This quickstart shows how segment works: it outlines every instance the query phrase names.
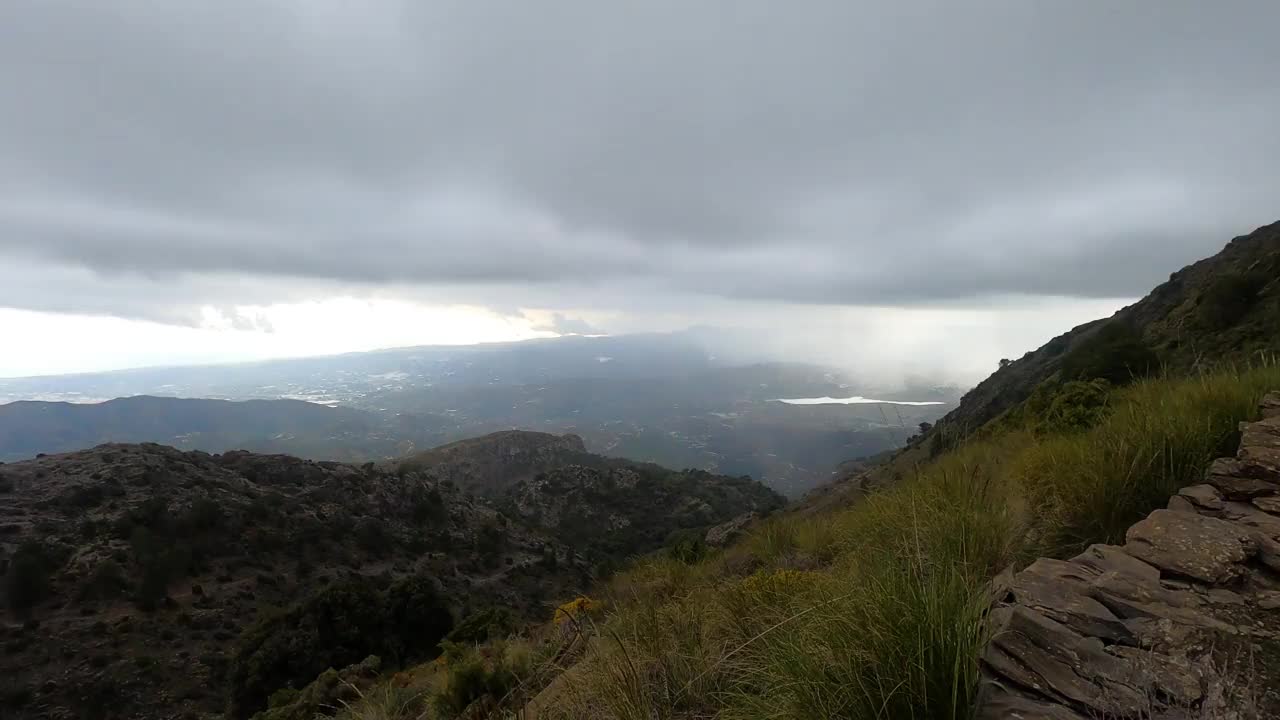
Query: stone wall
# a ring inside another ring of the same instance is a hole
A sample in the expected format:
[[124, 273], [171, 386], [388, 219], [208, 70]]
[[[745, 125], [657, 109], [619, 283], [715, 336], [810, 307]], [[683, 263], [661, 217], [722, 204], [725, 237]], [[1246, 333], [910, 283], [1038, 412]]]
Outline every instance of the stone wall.
[[1162, 508], [1129, 529], [1124, 546], [1095, 545], [1069, 561], [1042, 558], [1015, 575], [996, 581], [992, 640], [983, 658], [983, 684], [977, 717], [1031, 720], [1280, 718], [1280, 393], [1264, 400], [1261, 422], [1244, 424], [1238, 457], [1215, 460], [1202, 484], [1184, 488]]

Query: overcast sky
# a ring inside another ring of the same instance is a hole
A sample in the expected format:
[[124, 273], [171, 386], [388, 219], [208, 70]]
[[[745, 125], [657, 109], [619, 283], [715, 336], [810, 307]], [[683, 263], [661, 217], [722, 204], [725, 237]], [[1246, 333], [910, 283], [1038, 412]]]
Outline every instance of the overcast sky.
[[[0, 7], [0, 299], [0, 376], [166, 362], [322, 352], [421, 342], [469, 342], [590, 330], [618, 332], [716, 322], [806, 329], [833, 338], [883, 327], [873, 346], [901, 332], [930, 339], [912, 353], [951, 353], [968, 374], [1143, 294], [1179, 267], [1278, 217], [1280, 2], [945, 1], [499, 2], [284, 0], [180, 2], [6, 0]], [[973, 343], [973, 323], [991, 328], [999, 344]], [[93, 349], [111, 337], [129, 337], [128, 348]]]

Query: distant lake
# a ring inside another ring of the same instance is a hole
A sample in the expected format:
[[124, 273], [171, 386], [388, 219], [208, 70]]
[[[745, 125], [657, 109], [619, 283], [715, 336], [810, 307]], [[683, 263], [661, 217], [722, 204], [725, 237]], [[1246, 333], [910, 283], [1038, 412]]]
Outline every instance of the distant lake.
[[778, 402], [794, 405], [855, 404], [887, 404], [909, 406], [926, 406], [943, 405], [947, 403], [936, 401], [893, 401], [874, 399], [857, 396], [838, 398], [827, 397], [811, 398], [777, 399]]

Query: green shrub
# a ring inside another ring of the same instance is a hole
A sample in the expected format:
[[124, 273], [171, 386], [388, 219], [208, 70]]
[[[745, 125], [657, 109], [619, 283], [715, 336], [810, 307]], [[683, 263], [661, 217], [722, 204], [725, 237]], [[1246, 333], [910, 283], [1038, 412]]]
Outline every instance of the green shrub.
[[488, 647], [483, 655], [474, 647], [446, 643], [444, 655], [445, 681], [432, 697], [432, 705], [438, 715], [444, 718], [457, 717], [478, 701], [485, 701], [490, 709], [507, 697], [532, 670], [531, 655], [525, 652], [523, 646], [499, 641]]
[[672, 558], [681, 562], [692, 563], [701, 560], [707, 553], [708, 549], [705, 542], [705, 533], [698, 530], [687, 529], [673, 532], [667, 541], [667, 554]]
[[491, 607], [472, 613], [456, 625], [450, 633], [445, 637], [446, 641], [461, 645], [480, 643], [492, 639], [501, 639], [510, 633], [516, 626], [509, 610], [498, 607]]
[[1062, 376], [1064, 380], [1083, 380], [1104, 379], [1115, 385], [1123, 385], [1149, 375], [1159, 369], [1159, 360], [1153, 351], [1144, 344], [1134, 329], [1124, 322], [1109, 321], [1065, 356], [1062, 363]]
[[1057, 388], [1036, 423], [1035, 429], [1041, 433], [1069, 433], [1085, 430], [1097, 424], [1107, 413], [1111, 390], [1111, 384], [1103, 378], [1089, 381], [1070, 381]]
[[427, 698], [424, 692], [414, 689], [397, 687], [390, 684], [383, 684], [364, 694], [360, 701], [346, 705], [335, 717], [339, 720], [424, 720], [430, 716], [426, 711]]
[[1215, 279], [1200, 297], [1197, 309], [1201, 320], [1209, 329], [1219, 330], [1232, 326], [1244, 315], [1248, 312], [1255, 303], [1261, 290], [1274, 278], [1274, 274], [1263, 269], [1255, 269], [1250, 271], [1225, 274]]

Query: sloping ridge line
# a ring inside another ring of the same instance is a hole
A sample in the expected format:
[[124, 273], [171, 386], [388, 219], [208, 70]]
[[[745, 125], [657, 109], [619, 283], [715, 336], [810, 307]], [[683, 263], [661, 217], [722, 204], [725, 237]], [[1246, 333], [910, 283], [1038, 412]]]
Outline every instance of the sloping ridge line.
[[980, 720], [1204, 719], [1280, 718], [1280, 392], [1264, 398], [1261, 421], [1242, 424], [1238, 456], [1214, 461], [1201, 484], [1181, 489], [1168, 503], [1128, 529], [1124, 546], [1095, 545], [1069, 561], [1041, 558], [1017, 574], [1007, 573], [993, 581], [992, 637], [982, 659], [982, 680], [976, 717]]

